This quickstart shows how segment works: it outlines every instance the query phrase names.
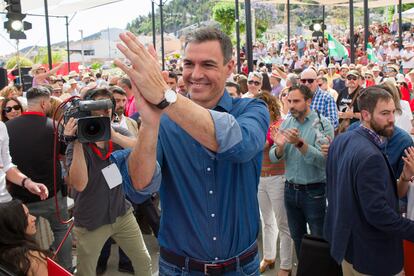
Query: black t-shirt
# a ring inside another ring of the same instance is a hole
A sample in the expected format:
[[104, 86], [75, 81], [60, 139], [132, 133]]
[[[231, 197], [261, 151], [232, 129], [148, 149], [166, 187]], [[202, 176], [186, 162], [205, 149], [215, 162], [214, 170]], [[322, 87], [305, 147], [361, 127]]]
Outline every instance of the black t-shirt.
[[[49, 190], [49, 198], [54, 196], [54, 170], [53, 166], [54, 162], [54, 149], [53, 151], [54, 140], [53, 121], [48, 117], [32, 114], [27, 114], [11, 120], [7, 121], [6, 125], [10, 140], [9, 144], [11, 157], [14, 164], [17, 165], [18, 169], [34, 181], [45, 184]], [[40, 197], [29, 192], [25, 189], [17, 185], [10, 185], [10, 192], [13, 197], [22, 200], [23, 203], [28, 203], [40, 201]], [[57, 159], [56, 166], [57, 191], [59, 191], [63, 182], [61, 174], [61, 165]], [[64, 154], [65, 150], [61, 143], [57, 143], [57, 154]]]
[[[349, 94], [347, 87], [339, 92], [336, 104], [337, 104], [338, 110], [340, 112], [346, 112], [347, 110], [350, 106], [352, 102], [354, 97], [358, 97], [360, 90], [361, 90], [359, 86], [354, 92], [355, 93]], [[352, 105], [352, 106], [351, 110], [355, 113], [359, 113], [360, 111], [357, 102], [356, 98]], [[353, 118], [349, 121], [352, 123], [360, 120], [356, 118]]]

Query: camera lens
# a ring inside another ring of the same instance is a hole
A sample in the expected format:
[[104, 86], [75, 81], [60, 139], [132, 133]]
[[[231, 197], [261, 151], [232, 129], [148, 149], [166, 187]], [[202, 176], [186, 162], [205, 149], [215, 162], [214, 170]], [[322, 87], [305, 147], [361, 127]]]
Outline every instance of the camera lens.
[[85, 126], [84, 130], [85, 136], [92, 138], [101, 133], [102, 129], [102, 126], [101, 121], [97, 120], [90, 120]]

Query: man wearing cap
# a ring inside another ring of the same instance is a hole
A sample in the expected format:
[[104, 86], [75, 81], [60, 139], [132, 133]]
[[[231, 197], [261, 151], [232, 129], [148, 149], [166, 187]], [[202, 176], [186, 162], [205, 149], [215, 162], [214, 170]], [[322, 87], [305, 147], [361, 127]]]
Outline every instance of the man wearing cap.
[[333, 86], [333, 80], [340, 77], [340, 75], [336, 73], [336, 69], [334, 64], [330, 63], [328, 66], [328, 73], [324, 76], [328, 81], [328, 85], [331, 89]]
[[401, 57], [402, 61], [403, 73], [406, 74], [411, 70], [414, 68], [414, 51], [412, 51], [413, 46], [412, 44], [409, 44], [405, 45], [404, 49], [402, 52]]
[[380, 75], [381, 69], [378, 67], [380, 66], [374, 66], [372, 70], [374, 76], [375, 84], [379, 84], [382, 80], [384, 78]]
[[278, 97], [281, 91], [284, 87], [281, 83], [281, 80], [282, 78], [277, 71], [273, 70], [270, 79], [271, 86], [272, 84], [272, 89], [271, 94], [277, 97]]
[[333, 86], [332, 88], [337, 91], [341, 91], [346, 87], [345, 84], [347, 74], [349, 70], [349, 68], [347, 64], [343, 64], [340, 68], [339, 74], [339, 78], [333, 80]]
[[316, 80], [317, 76], [316, 72], [312, 69], [307, 69], [302, 72], [300, 79], [301, 83], [309, 88], [313, 94], [313, 97], [310, 106], [311, 110], [318, 112], [325, 117], [331, 122], [334, 129], [338, 127], [338, 112], [335, 103], [334, 99], [329, 93], [325, 92], [320, 89]]
[[339, 92], [339, 95], [336, 103], [339, 111], [339, 117], [341, 122], [344, 119], [350, 119], [350, 123], [357, 122], [360, 118], [359, 109], [356, 98], [357, 98], [361, 89], [359, 82], [361, 79], [359, 72], [355, 70], [352, 70], [348, 72], [346, 79], [346, 88]]
[[396, 64], [389, 64], [387, 67], [387, 77], [390, 78], [394, 78], [392, 79], [396, 80], [396, 77], [399, 71], [399, 66]]

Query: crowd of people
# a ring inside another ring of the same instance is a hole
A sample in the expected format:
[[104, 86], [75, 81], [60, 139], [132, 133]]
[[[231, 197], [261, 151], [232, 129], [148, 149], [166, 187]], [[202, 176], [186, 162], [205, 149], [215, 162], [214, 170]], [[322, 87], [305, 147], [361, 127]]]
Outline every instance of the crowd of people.
[[[20, 85], [9, 85], [1, 90], [0, 157], [0, 267], [20, 275], [47, 275], [46, 258], [59, 248], [57, 260], [64, 268], [79, 275], [102, 275], [106, 270], [111, 244], [119, 244], [119, 270], [137, 275], [152, 275], [151, 259], [141, 233], [154, 233], [160, 246], [159, 275], [258, 275], [280, 263], [277, 276], [292, 275], [294, 253], [299, 258], [304, 234], [322, 237], [329, 243], [331, 256], [342, 268], [343, 275], [396, 275], [404, 270], [407, 276], [414, 275], [414, 145], [413, 141], [414, 81], [414, 39], [411, 30], [405, 32], [401, 51], [394, 30], [383, 24], [374, 24], [369, 28], [373, 54], [365, 52], [360, 28], [355, 33], [356, 58], [353, 64], [349, 58], [330, 55], [327, 41], [307, 40], [300, 35], [288, 44], [281, 42], [257, 43], [253, 49], [254, 70], [249, 72], [246, 60], [237, 73], [233, 48], [230, 38], [219, 30], [209, 27], [196, 30], [187, 35], [183, 59], [170, 60], [167, 71], [161, 71], [154, 48], [144, 47], [132, 33], [121, 34], [118, 48], [129, 62], [114, 60], [121, 73], [111, 74], [86, 70], [57, 77], [58, 66], [49, 71], [44, 66], [33, 66], [33, 87], [24, 92]], [[75, 97], [91, 101], [110, 100], [112, 108], [92, 111], [90, 116], [109, 117], [111, 122], [110, 140], [81, 143], [77, 138], [77, 118], [71, 117], [61, 126], [64, 134], [58, 135], [53, 120], [60, 121], [63, 115], [62, 103]], [[54, 242], [44, 249], [37, 243], [36, 220], [39, 216], [48, 219], [54, 235]], [[69, 219], [69, 212], [75, 217], [73, 231], [63, 221]], [[260, 259], [257, 240], [261, 228], [263, 249]], [[66, 196], [74, 198], [73, 210], [68, 211]], [[72, 263], [72, 245], [76, 246], [76, 268]], [[345, 35], [341, 41], [349, 51], [349, 43]]]

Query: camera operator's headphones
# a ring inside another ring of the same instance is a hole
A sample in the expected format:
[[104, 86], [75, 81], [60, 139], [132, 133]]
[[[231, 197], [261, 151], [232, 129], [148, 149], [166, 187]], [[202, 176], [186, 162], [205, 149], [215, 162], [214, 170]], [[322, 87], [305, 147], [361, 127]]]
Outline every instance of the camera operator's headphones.
[[114, 97], [112, 93], [109, 89], [105, 88], [96, 88], [94, 89], [88, 90], [85, 94], [83, 100], [94, 100], [94, 97], [98, 94], [102, 96], [108, 96], [112, 102], [113, 106], [112, 107], [112, 116], [115, 116], [116, 102]]

